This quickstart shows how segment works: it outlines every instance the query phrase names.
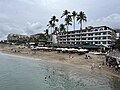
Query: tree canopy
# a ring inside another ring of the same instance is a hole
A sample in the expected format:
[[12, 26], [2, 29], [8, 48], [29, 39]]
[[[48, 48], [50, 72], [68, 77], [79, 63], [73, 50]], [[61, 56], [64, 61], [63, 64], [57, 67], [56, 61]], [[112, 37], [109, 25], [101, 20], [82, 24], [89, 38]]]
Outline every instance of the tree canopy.
[[115, 44], [115, 48], [119, 50], [120, 50], [120, 39], [119, 39], [117, 40], [116, 40]]

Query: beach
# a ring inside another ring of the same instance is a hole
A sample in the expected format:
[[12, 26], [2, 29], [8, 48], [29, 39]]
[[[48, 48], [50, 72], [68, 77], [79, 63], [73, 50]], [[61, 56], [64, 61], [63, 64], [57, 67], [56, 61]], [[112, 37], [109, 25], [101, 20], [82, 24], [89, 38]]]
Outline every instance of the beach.
[[[56, 51], [52, 51], [36, 50], [37, 51], [32, 50], [29, 48], [25, 46], [11, 45], [0, 45], [0, 51], [3, 53], [11, 54], [16, 55], [29, 57], [43, 59], [41, 60], [45, 60], [53, 62], [61, 63], [65, 64], [72, 65], [79, 68], [79, 67], [89, 71], [90, 69], [91, 71], [91, 67], [93, 63], [94, 65], [94, 70], [96, 71], [100, 70], [99, 71], [109, 74], [110, 74], [116, 77], [120, 78], [120, 72], [116, 71], [112, 68], [109, 67], [105, 65], [105, 56], [103, 55], [95, 55], [88, 53], [86, 54], [88, 55], [92, 58], [86, 59], [85, 58], [85, 54], [82, 55], [78, 55], [77, 53], [68, 54], [70, 53], [59, 53]], [[99, 68], [99, 65], [101, 65], [101, 68]]]
[[41, 59], [30, 57], [23, 56], [12, 54], [0, 53], [0, 90], [42, 90], [119, 90], [120, 88], [120, 79], [108, 73], [103, 72], [105, 71], [92, 70], [88, 69], [82, 65], [76, 65], [63, 63], [59, 61], [53, 60], [53, 61]]

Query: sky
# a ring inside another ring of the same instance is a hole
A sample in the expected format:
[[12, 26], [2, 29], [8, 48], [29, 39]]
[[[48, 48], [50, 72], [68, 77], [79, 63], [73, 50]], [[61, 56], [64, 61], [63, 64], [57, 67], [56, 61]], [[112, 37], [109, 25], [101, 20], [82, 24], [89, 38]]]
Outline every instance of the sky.
[[[30, 35], [43, 32], [47, 27], [48, 21], [49, 21], [51, 17], [55, 15], [59, 20], [59, 23], [56, 24], [59, 25], [60, 23], [64, 23], [64, 18], [60, 18], [64, 10], [67, 10], [71, 12], [74, 11], [78, 12], [82, 11], [86, 14], [87, 18], [87, 22], [84, 22], [83, 24], [84, 26], [82, 27], [93, 26], [97, 26], [106, 25], [112, 28], [117, 29], [115, 28], [120, 28], [120, 0], [0, 0], [0, 39], [6, 39], [6, 36], [10, 33], [21, 34]], [[79, 29], [79, 25], [77, 21], [76, 24], [76, 29]], [[71, 31], [73, 29], [72, 26], [70, 27]]]

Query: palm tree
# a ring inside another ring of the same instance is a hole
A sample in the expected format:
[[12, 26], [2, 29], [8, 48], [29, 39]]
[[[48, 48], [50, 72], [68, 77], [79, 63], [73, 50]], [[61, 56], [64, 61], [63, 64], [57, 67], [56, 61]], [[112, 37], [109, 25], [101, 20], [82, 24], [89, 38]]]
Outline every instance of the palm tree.
[[[75, 32], [75, 18], [77, 15], [76, 11], [74, 11], [73, 10], [72, 15], [74, 21], [74, 25], [73, 26]], [[74, 45], [75, 43], [75, 33], [74, 35]]]
[[[66, 29], [64, 24], [60, 24], [59, 27], [59, 33], [65, 33], [66, 31], [65, 32]], [[59, 38], [58, 36], [58, 44], [59, 42], [60, 36]]]
[[72, 20], [71, 15], [68, 15], [65, 19], [65, 23], [67, 30], [67, 45], [68, 43], [68, 35], [69, 25], [72, 25], [72, 22], [71, 24]]
[[52, 16], [51, 20], [53, 25], [52, 26], [54, 31], [55, 25], [56, 27], [56, 22], [60, 21], [55, 17], [57, 16]]
[[57, 16], [52, 16], [51, 20], [50, 20], [48, 25], [46, 25], [50, 28], [51, 26], [51, 42], [52, 40], [52, 34], [54, 29], [56, 25], [56, 22], [60, 21], [55, 17]]
[[68, 10], [64, 10], [66, 11], [63, 11], [63, 13], [61, 17], [61, 18], [65, 16], [67, 17], [70, 13]]
[[71, 15], [68, 15], [65, 19], [65, 24], [67, 28], [67, 31], [68, 33], [69, 25], [72, 25], [71, 21], [72, 23], [72, 20]]
[[53, 34], [57, 36], [55, 37], [58, 37], [59, 29], [57, 26], [54, 28]]
[[53, 24], [51, 19], [47, 25], [49, 29], [50, 27], [51, 29], [51, 33], [52, 35], [52, 30]]
[[44, 29], [46, 36], [47, 34], [47, 37], [49, 32], [47, 28], [45, 31]]
[[53, 32], [53, 34], [57, 35], [59, 32], [59, 28], [57, 27], [56, 26]]
[[60, 24], [59, 27], [60, 32], [63, 32], [64, 33], [66, 29], [64, 24]]
[[82, 44], [82, 22], [87, 21], [87, 18], [84, 12], [80, 11], [78, 15], [77, 16], [77, 20], [80, 24], [81, 37], [81, 46]]
[[61, 18], [65, 16], [66, 16], [65, 19], [65, 24], [67, 28], [67, 44], [68, 42], [68, 33], [69, 25], [73, 25], [69, 22], [73, 22], [72, 21], [71, 15], [68, 15], [71, 13], [67, 10], [63, 11], [63, 13], [61, 17]]
[[51, 33], [50, 40], [52, 43], [52, 29], [54, 25], [52, 22], [52, 20], [50, 20], [47, 26], [49, 27], [47, 28], [51, 28]]
[[44, 30], [45, 32], [46, 40], [48, 40], [49, 34], [49, 30], [48, 29]]

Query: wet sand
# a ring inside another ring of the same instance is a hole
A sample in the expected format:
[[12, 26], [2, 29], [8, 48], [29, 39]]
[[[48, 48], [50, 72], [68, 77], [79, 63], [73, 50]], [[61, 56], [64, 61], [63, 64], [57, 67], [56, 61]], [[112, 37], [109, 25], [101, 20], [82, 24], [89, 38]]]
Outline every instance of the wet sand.
[[105, 57], [101, 55], [93, 55], [88, 53], [87, 55], [91, 56], [93, 58], [89, 59], [85, 59], [85, 55], [72, 54], [64, 53], [59, 53], [56, 51], [44, 51], [40, 50], [38, 51], [34, 51], [29, 48], [23, 46], [11, 45], [0, 45], [0, 50], [1, 52], [15, 55], [26, 56], [35, 58], [39, 58], [44, 60], [53, 61], [53, 62], [56, 61], [59, 63], [59, 62], [62, 63], [72, 65], [78, 68], [79, 68], [79, 67], [84, 69], [87, 70], [91, 70], [91, 67], [94, 62], [95, 66], [94, 70], [96, 71], [101, 70], [101, 72], [108, 73], [106, 74], [111, 74], [113, 76], [120, 78], [120, 72], [118, 71], [116, 71], [112, 68], [105, 66], [107, 65], [102, 65], [100, 70], [99, 68], [99, 64], [103, 64], [103, 61], [105, 64]]

